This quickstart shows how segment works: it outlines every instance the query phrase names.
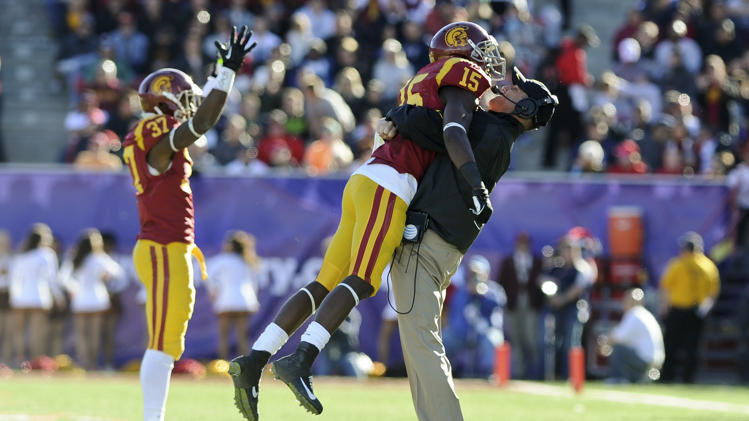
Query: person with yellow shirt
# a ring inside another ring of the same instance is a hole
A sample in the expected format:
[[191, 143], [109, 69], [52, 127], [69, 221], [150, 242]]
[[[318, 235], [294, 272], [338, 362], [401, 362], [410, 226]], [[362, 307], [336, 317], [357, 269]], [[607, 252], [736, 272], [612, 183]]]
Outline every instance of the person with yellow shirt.
[[686, 355], [682, 375], [683, 383], [693, 383], [698, 362], [698, 347], [704, 319], [711, 309], [719, 293], [720, 284], [718, 268], [703, 252], [703, 239], [698, 233], [689, 231], [679, 239], [680, 255], [669, 262], [660, 282], [662, 302], [661, 313], [664, 317], [665, 332], [664, 337], [665, 359], [662, 371], [662, 382], [671, 382], [675, 380], [677, 357], [682, 350]]

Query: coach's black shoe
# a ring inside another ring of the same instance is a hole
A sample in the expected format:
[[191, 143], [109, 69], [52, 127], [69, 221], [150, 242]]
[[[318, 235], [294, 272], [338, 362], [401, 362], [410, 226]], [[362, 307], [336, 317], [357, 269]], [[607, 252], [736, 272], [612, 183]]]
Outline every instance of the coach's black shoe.
[[240, 412], [247, 420], [254, 421], [259, 420], [257, 408], [258, 403], [259, 385], [263, 367], [248, 356], [240, 356], [231, 361], [228, 372], [231, 375], [234, 386], [235, 392], [234, 398], [236, 406]]
[[271, 365], [271, 369], [276, 379], [283, 381], [290, 389], [294, 394], [300, 403], [308, 412], [318, 415], [323, 411], [322, 405], [312, 391], [312, 386], [310, 368], [299, 360], [297, 354], [292, 354], [276, 361]]

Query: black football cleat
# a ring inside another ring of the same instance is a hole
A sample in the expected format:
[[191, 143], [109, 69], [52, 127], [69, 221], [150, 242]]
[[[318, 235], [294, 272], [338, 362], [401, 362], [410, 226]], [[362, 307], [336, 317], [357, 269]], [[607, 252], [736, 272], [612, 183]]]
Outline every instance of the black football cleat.
[[294, 394], [301, 405], [309, 412], [318, 416], [323, 410], [322, 405], [313, 392], [311, 379], [310, 368], [305, 365], [293, 354], [282, 358], [272, 363], [271, 368], [275, 378], [284, 382]]
[[263, 367], [247, 356], [239, 356], [231, 361], [228, 372], [231, 375], [234, 386], [235, 392], [234, 398], [236, 406], [245, 419], [252, 421], [256, 421], [259, 419], [257, 407], [258, 403], [259, 385]]

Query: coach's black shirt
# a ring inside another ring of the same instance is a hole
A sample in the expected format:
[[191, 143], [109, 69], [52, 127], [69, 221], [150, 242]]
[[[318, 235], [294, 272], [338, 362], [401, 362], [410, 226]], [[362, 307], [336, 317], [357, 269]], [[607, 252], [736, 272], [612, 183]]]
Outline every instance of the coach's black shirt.
[[[472, 202], [472, 189], [449, 158], [444, 144], [442, 131], [443, 121], [441, 116], [438, 112], [422, 107], [406, 105], [395, 108], [388, 113], [388, 117], [392, 120], [401, 135], [410, 139], [423, 148], [439, 152], [427, 170], [408, 209], [426, 212], [430, 217], [430, 227], [445, 240], [465, 254], [478, 235], [482, 227], [475, 222], [473, 213], [468, 209]], [[468, 135], [482, 179], [487, 189], [491, 192], [497, 182], [509, 167], [512, 147], [516, 139], [523, 131], [522, 126], [512, 115], [479, 110], [474, 113]]]

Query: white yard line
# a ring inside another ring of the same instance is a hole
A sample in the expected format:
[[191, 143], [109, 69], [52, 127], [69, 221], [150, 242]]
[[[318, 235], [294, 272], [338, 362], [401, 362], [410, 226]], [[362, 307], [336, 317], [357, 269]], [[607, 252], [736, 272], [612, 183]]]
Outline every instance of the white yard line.
[[[612, 390], [595, 390], [587, 389], [582, 393], [589, 398], [620, 403], [631, 403], [660, 406], [685, 408], [689, 409], [744, 414], [749, 415], [749, 405], [743, 405], [720, 402], [677, 397], [666, 395], [638, 393]], [[537, 395], [561, 397], [572, 397], [576, 395], [569, 386], [558, 386], [532, 382], [513, 381], [508, 384], [508, 390]]]

